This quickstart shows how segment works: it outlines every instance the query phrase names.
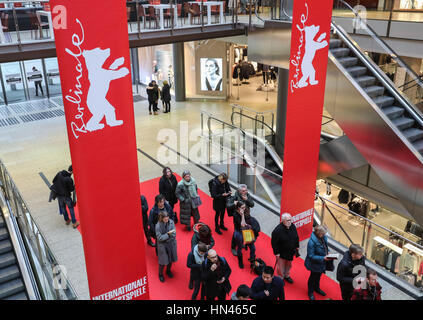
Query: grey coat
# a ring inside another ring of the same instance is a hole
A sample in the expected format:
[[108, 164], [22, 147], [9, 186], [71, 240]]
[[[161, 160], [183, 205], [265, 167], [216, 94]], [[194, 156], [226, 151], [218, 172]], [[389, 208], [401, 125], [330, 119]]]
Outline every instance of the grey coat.
[[157, 247], [158, 255], [158, 261], [159, 265], [167, 265], [170, 263], [177, 261], [177, 250], [176, 233], [172, 233], [170, 236], [166, 233], [175, 228], [175, 224], [174, 224], [173, 220], [169, 219], [169, 222], [165, 224], [162, 222], [158, 222], [156, 225]]
[[194, 221], [199, 221], [200, 217], [199, 213], [198, 208], [193, 207], [193, 203], [191, 198], [190, 197], [188, 190], [183, 183], [182, 179], [178, 184], [175, 193], [180, 202], [180, 223], [186, 225], [190, 225], [191, 223], [191, 216], [195, 217], [194, 218]]

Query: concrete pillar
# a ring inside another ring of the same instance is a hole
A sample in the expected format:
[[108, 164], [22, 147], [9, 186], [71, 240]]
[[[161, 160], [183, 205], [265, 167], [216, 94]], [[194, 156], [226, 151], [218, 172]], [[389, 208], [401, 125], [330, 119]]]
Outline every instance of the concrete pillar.
[[185, 73], [184, 50], [184, 42], [178, 43], [173, 43], [173, 61], [174, 83], [175, 101], [186, 101], [185, 77]]
[[276, 126], [276, 140], [275, 149], [279, 156], [283, 159], [283, 146], [285, 139], [285, 127], [286, 119], [287, 103], [289, 76], [289, 70], [280, 68], [278, 70], [278, 84], [277, 103]]

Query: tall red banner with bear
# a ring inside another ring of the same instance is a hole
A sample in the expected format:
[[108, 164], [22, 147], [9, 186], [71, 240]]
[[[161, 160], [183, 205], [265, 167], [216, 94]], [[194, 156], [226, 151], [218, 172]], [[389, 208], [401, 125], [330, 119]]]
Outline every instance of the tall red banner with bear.
[[294, 0], [292, 28], [289, 76], [289, 85], [287, 105], [283, 177], [281, 205], [281, 214], [288, 211], [293, 217], [293, 222], [297, 226], [299, 235], [301, 240], [308, 238], [312, 230], [317, 171], [319, 152], [322, 114], [323, 110], [330, 32], [330, 27], [332, 12], [333, 0]]
[[139, 180], [130, 66], [129, 43], [125, 1], [107, 0], [51, 0], [56, 48], [60, 73], [68, 136], [75, 181], [83, 244], [91, 299], [99, 300], [120, 299], [149, 299], [141, 211]]

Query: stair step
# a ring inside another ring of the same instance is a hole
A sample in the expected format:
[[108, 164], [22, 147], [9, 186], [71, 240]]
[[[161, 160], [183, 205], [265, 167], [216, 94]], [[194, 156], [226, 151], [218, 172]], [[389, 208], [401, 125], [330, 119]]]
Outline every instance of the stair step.
[[367, 94], [371, 97], [375, 97], [383, 95], [385, 88], [381, 86], [369, 86], [364, 89]]
[[0, 241], [0, 254], [4, 254], [4, 253], [12, 251], [12, 243], [7, 239]]
[[329, 45], [330, 47], [330, 49], [340, 47], [342, 43], [343, 42], [339, 39], [330, 39]]
[[404, 114], [405, 110], [403, 108], [394, 106], [391, 106], [387, 108], [383, 108], [382, 110], [385, 114], [386, 115], [392, 120], [400, 117]]
[[367, 87], [372, 85], [376, 82], [376, 78], [372, 76], [362, 76], [360, 77], [355, 79], [358, 84], [362, 87]]
[[423, 154], [423, 139], [421, 140], [420, 140], [416, 142], [413, 143], [414, 147], [418, 150], [417, 151]]
[[6, 226], [4, 219], [0, 214], [0, 228], [2, 228]]
[[395, 100], [393, 97], [387, 96], [380, 96], [373, 99], [373, 100], [378, 106], [383, 108], [384, 107], [391, 106]]
[[15, 301], [20, 300], [29, 300], [25, 292], [26, 291], [22, 291], [22, 292], [15, 294], [4, 299], [5, 300], [11, 300]]
[[9, 236], [7, 229], [4, 227], [2, 228], [0, 228], [0, 240], [3, 240], [8, 238]]
[[6, 268], [0, 269], [0, 284], [4, 283], [6, 282], [20, 277], [20, 273], [19, 269], [16, 265], [12, 265], [12, 266]]
[[355, 66], [346, 69], [349, 74], [354, 77], [359, 77], [367, 73], [367, 68], [362, 66]]
[[423, 138], [423, 130], [421, 130], [417, 128], [410, 128], [403, 131], [402, 132], [407, 139], [412, 142], [416, 141]]
[[404, 130], [410, 128], [414, 125], [415, 121], [415, 120], [410, 118], [404, 117], [400, 117], [402, 118], [398, 118], [392, 121], [400, 130]]
[[9, 266], [15, 263], [16, 263], [16, 259], [13, 252], [10, 252], [0, 255], [0, 268], [4, 268]]
[[339, 62], [346, 68], [354, 66], [358, 63], [358, 58], [356, 57], [341, 57], [343, 58], [339, 58], [338, 61]]
[[350, 49], [348, 48], [338, 47], [340, 48], [335, 48], [330, 50], [330, 51], [334, 56], [338, 58], [342, 57], [346, 57], [350, 53]]
[[3, 283], [5, 284], [0, 284], [0, 299], [3, 299], [15, 294], [16, 294], [25, 290], [25, 287], [21, 279], [16, 279], [9, 282]]

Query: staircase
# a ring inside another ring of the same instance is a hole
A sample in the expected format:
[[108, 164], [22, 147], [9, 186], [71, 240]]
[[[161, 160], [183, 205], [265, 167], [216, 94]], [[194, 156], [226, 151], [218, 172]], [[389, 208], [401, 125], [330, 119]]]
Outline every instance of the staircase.
[[22, 280], [21, 274], [9, 235], [6, 224], [2, 215], [0, 215], [0, 300], [28, 300], [25, 286]]

